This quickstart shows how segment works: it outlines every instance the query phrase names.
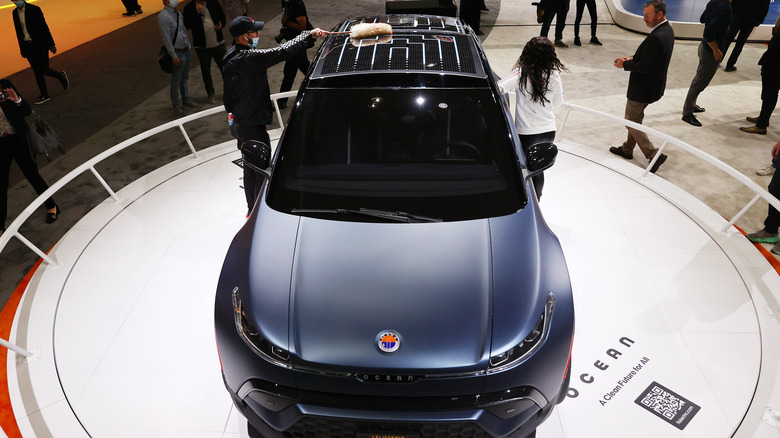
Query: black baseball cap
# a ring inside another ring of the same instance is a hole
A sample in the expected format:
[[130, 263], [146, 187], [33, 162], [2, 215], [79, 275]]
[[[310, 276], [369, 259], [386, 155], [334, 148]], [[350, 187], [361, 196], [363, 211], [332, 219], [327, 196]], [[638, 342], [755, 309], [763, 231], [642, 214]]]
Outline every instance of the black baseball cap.
[[234, 37], [237, 37], [244, 34], [249, 31], [257, 31], [262, 30], [264, 26], [264, 22], [260, 21], [256, 21], [250, 17], [244, 16], [239, 16], [233, 19], [229, 27], [230, 34]]

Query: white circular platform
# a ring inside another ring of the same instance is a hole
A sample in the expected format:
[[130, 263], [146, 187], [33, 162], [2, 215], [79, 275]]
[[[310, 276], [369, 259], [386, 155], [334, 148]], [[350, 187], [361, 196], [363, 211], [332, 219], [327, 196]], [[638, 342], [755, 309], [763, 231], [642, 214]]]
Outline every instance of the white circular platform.
[[[739, 234], [718, 234], [713, 228], [726, 222], [681, 190], [652, 175], [640, 185], [621, 173], [638, 174], [640, 169], [602, 153], [563, 141], [557, 164], [548, 172], [541, 205], [549, 225], [561, 240], [573, 283], [577, 319], [570, 396], [540, 428], [537, 437], [709, 437], [754, 436], [765, 404], [776, 393], [777, 351], [767, 351], [766, 345], [778, 345], [776, 321], [765, 331], [767, 303], [780, 289], [780, 278], [756, 249]], [[42, 266], [31, 281], [16, 317], [10, 341], [38, 352], [32, 360], [9, 358], [9, 382], [14, 412], [24, 436], [111, 437], [239, 437], [240, 423], [221, 378], [213, 331], [213, 297], [223, 258], [232, 237], [245, 220], [240, 168], [232, 162], [240, 157], [232, 141], [203, 151], [201, 159], [183, 158], [120, 190], [121, 204], [108, 199], [80, 221], [50, 253], [60, 266]], [[774, 367], [759, 374], [763, 361]]]

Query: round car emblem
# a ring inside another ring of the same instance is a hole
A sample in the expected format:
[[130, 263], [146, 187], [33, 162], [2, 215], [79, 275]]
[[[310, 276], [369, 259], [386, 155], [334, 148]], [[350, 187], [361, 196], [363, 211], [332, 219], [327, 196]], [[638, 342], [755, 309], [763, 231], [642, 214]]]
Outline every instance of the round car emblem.
[[388, 331], [386, 332], [382, 332], [378, 337], [378, 346], [381, 351], [387, 353], [392, 353], [398, 350], [400, 346], [400, 338], [397, 333], [392, 332]]

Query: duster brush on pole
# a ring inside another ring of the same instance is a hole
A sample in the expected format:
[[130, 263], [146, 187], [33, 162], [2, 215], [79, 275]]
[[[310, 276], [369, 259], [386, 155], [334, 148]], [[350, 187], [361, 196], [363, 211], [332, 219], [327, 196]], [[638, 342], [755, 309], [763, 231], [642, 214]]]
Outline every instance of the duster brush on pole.
[[392, 25], [385, 23], [360, 23], [351, 27], [349, 32], [329, 32], [327, 33], [336, 35], [343, 34], [349, 34], [351, 39], [359, 39], [380, 36], [388, 36], [392, 35]]

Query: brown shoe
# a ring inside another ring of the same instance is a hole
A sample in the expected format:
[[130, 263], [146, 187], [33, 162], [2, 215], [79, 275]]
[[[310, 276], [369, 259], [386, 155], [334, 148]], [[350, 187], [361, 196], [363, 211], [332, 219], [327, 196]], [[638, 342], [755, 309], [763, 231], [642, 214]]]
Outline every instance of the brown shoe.
[[759, 119], [758, 117], [751, 117], [749, 116], [745, 119], [749, 122], [756, 124], [758, 123]]
[[623, 147], [610, 147], [609, 150], [612, 153], [621, 157], [629, 160], [633, 158], [633, 154], [628, 152], [626, 152], [621, 148]]
[[768, 129], [764, 128], [760, 128], [756, 126], [751, 126], [749, 127], [740, 127], [739, 129], [744, 132], [755, 134], [766, 135]]

